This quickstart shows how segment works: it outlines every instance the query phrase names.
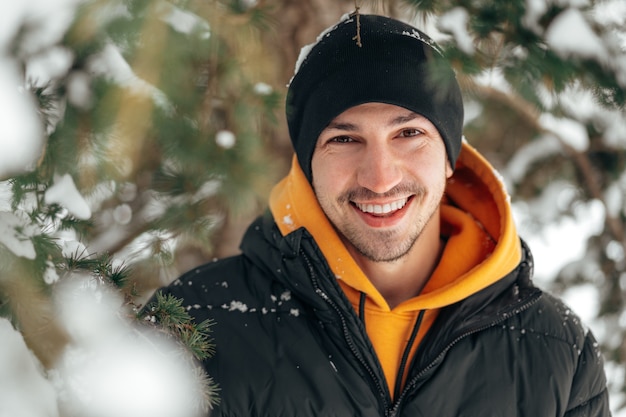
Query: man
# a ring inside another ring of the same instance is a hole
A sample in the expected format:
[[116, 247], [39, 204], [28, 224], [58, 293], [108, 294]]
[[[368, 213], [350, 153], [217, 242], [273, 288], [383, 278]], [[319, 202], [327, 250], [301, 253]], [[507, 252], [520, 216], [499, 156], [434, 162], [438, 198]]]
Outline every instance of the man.
[[165, 291], [182, 298], [198, 321], [212, 317], [217, 354], [205, 363], [206, 370], [220, 386], [221, 403], [212, 415], [246, 416], [610, 416], [602, 359], [593, 338], [564, 304], [532, 285], [532, 257], [516, 232], [507, 195], [497, 174], [479, 153], [462, 140], [463, 107], [460, 90], [451, 67], [445, 63], [437, 46], [425, 35], [409, 25], [380, 16], [350, 15], [320, 36], [316, 44], [305, 49], [287, 95], [287, 119], [295, 153], [290, 173], [271, 191], [269, 212], [252, 223], [241, 244], [242, 254], [199, 267], [183, 276]]

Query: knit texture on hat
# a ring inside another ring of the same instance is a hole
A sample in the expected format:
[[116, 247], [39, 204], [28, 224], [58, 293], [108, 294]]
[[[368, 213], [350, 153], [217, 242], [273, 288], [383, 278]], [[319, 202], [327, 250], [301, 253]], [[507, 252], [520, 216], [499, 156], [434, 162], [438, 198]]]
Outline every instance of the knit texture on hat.
[[[443, 57], [438, 47], [426, 34], [407, 24], [387, 17], [372, 15], [348, 16], [335, 26], [321, 34], [314, 45], [303, 48], [303, 53], [308, 52], [299, 62], [296, 72], [289, 85], [286, 104], [286, 113], [290, 136], [300, 165], [308, 180], [312, 182], [311, 161], [316, 142], [322, 130], [338, 115], [349, 108], [368, 102], [378, 102], [401, 106], [424, 116], [433, 123], [444, 140], [449, 160], [453, 169], [461, 147], [463, 116], [463, 107], [460, 89], [453, 70]], [[362, 46], [356, 45], [357, 23]]]

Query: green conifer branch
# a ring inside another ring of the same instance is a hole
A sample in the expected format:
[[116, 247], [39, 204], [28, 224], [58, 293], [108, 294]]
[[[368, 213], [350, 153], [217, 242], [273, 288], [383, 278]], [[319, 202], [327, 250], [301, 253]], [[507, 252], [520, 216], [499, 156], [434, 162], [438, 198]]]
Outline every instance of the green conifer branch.
[[[200, 362], [213, 356], [215, 352], [215, 346], [210, 336], [211, 328], [214, 324], [214, 320], [208, 319], [200, 323], [195, 323], [182, 304], [182, 300], [168, 294], [157, 292], [153, 301], [137, 313], [137, 320], [148, 322], [175, 338], [180, 343]], [[204, 405], [209, 409], [219, 403], [218, 387], [210, 376], [198, 365], [196, 367], [197, 377], [202, 389]]]
[[215, 322], [209, 319], [199, 323], [195, 323], [187, 311], [182, 305], [182, 300], [172, 296], [171, 294], [164, 294], [157, 291], [155, 300], [148, 305], [139, 313], [138, 318], [150, 321], [160, 326], [175, 335], [185, 344], [198, 360], [203, 360], [212, 356], [216, 350], [210, 335], [211, 329]]

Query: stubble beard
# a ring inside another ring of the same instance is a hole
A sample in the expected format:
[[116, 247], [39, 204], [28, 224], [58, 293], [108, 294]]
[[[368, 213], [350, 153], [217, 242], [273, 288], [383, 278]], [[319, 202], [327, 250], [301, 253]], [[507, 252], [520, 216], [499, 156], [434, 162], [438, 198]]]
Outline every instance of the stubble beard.
[[395, 230], [375, 231], [365, 232], [351, 225], [347, 225], [339, 232], [361, 255], [374, 262], [381, 262], [390, 263], [401, 259], [409, 253], [422, 234], [424, 229], [435, 213], [437, 207], [433, 207], [427, 216], [421, 216], [415, 223], [410, 226], [410, 230], [408, 236], [399, 239], [398, 234], [404, 232]]
[[[393, 262], [399, 260], [408, 254], [418, 240], [427, 224], [437, 212], [438, 204], [433, 203], [422, 208], [426, 213], [419, 216], [410, 227], [409, 235], [402, 237], [398, 234], [403, 234], [405, 230], [365, 230], [351, 223], [329, 217], [333, 226], [345, 243], [350, 245], [363, 256], [374, 262]], [[417, 205], [422, 205], [428, 196], [427, 190], [423, 187], [416, 185], [398, 186], [385, 194], [376, 194], [366, 189], [352, 190], [345, 193], [336, 200], [340, 206], [359, 199], [392, 198], [399, 196], [412, 195], [411, 207], [414, 211]]]

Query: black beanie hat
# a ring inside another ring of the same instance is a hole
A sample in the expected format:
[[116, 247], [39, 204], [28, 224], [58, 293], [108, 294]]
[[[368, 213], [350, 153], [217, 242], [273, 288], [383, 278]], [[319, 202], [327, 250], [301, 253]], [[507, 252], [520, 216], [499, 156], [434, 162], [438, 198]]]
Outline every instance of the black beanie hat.
[[380, 102], [404, 107], [429, 119], [438, 130], [444, 141], [448, 158], [453, 169], [461, 147], [463, 107], [460, 89], [453, 70], [443, 57], [439, 48], [428, 36], [410, 25], [387, 17], [372, 15], [349, 15], [335, 26], [322, 33], [315, 44], [303, 48], [294, 76], [289, 85], [286, 103], [286, 113], [290, 136], [300, 165], [308, 180], [312, 183], [311, 160], [318, 137], [333, 119], [347, 109], [368, 102]]

